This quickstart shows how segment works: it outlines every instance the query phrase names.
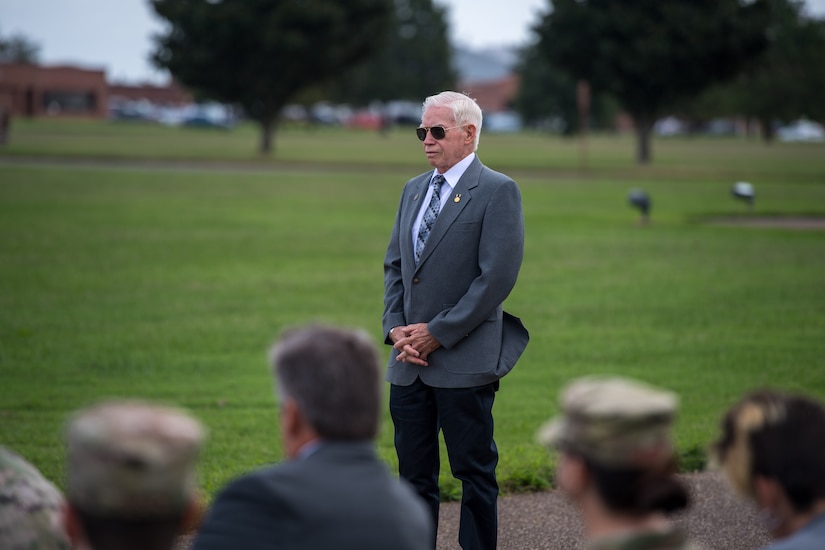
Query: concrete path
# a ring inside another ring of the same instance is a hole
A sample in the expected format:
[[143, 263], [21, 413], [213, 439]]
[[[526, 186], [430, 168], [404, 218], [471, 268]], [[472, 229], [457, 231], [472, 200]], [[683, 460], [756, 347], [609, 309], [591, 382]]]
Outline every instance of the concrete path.
[[[767, 532], [761, 527], [755, 509], [748, 503], [733, 494], [719, 473], [695, 473], [681, 476], [690, 486], [693, 504], [690, 509], [678, 515], [675, 520], [686, 528], [693, 542], [708, 550], [755, 550], [763, 547], [770, 542]], [[538, 493], [500, 497], [499, 502], [499, 550], [574, 550], [582, 548], [582, 528], [574, 510], [558, 490]], [[442, 503], [440, 515], [437, 550], [459, 550], [457, 541], [459, 514], [459, 502]]]

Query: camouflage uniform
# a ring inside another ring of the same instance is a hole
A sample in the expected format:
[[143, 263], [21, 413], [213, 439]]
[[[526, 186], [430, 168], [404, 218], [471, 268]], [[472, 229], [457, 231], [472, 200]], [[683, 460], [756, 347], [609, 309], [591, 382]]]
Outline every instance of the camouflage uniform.
[[[538, 435], [539, 441], [547, 446], [582, 456], [604, 467], [622, 469], [658, 469], [673, 461], [674, 451], [669, 433], [678, 403], [676, 395], [629, 379], [585, 377], [575, 381], [564, 389], [561, 400], [563, 414], [542, 427]], [[586, 550], [695, 550], [699, 548], [687, 542], [685, 533], [672, 525], [666, 530], [639, 532], [625, 532], [620, 535], [600, 537], [587, 542]]]
[[53, 549], [66, 550], [70, 548], [68, 539], [62, 529], [61, 512], [63, 497], [54, 485], [44, 478], [34, 466], [7, 448], [0, 446], [0, 547], [4, 550], [49, 550]]
[[673, 528], [668, 531], [626, 534], [622, 536], [612, 537], [607, 537], [592, 541], [585, 546], [586, 550], [700, 550], [699, 547], [693, 545], [688, 542], [685, 533], [677, 528]]
[[68, 449], [67, 497], [71, 505], [87, 513], [103, 517], [115, 517], [123, 519], [146, 519], [173, 516], [183, 512], [195, 494], [195, 465], [204, 437], [204, 430], [199, 422], [182, 410], [136, 401], [120, 401], [103, 403], [80, 411], [69, 422], [66, 436]]
[[676, 412], [678, 400], [674, 394], [653, 388], [632, 380], [617, 378], [587, 378], [577, 379], [563, 390], [562, 401], [563, 415], [546, 424], [538, 435], [539, 440], [547, 446], [575, 452], [606, 466], [644, 468], [658, 466], [674, 457], [669, 431]]

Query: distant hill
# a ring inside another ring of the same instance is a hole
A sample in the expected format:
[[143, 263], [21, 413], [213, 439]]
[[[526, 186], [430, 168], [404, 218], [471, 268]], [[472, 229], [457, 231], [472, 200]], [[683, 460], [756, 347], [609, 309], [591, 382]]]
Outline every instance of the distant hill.
[[457, 45], [453, 50], [453, 63], [461, 83], [480, 83], [499, 80], [512, 73], [518, 58], [518, 47], [514, 46], [479, 49], [473, 49]]

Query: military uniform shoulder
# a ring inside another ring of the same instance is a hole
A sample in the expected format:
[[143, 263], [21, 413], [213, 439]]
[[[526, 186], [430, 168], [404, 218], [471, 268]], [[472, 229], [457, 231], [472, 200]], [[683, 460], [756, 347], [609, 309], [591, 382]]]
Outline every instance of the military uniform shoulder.
[[63, 497], [59, 490], [30, 463], [16, 453], [7, 448], [0, 446], [0, 548], [6, 550], [31, 549], [40, 550], [69, 548], [68, 540], [61, 526], [61, 510], [63, 503]]
[[592, 541], [586, 546], [587, 550], [704, 550], [689, 542], [684, 531], [677, 529], [670, 529], [665, 531], [632, 533], [614, 537], [609, 537]]

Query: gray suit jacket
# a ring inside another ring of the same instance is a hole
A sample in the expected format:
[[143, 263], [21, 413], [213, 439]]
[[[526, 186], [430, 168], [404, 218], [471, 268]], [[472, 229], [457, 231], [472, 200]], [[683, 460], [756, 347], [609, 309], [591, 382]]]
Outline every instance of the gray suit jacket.
[[405, 482], [394, 477], [377, 457], [372, 443], [326, 443], [307, 458], [289, 461], [263, 469], [235, 480], [222, 490], [212, 505], [195, 539], [193, 550], [312, 550], [325, 549], [358, 550], [424, 550], [429, 548], [433, 537], [432, 520], [422, 501]]
[[428, 357], [429, 366], [423, 367], [396, 361], [397, 351], [391, 351], [386, 380], [397, 385], [410, 385], [419, 377], [430, 386], [447, 388], [472, 387], [496, 381], [511, 370], [527, 345], [529, 336], [519, 319], [503, 312], [502, 303], [514, 287], [523, 257], [524, 235], [523, 212], [519, 188], [511, 178], [487, 168], [476, 157], [460, 179], [436, 220], [422, 254], [419, 264], [415, 265], [411, 233], [413, 224], [430, 181], [431, 171], [409, 180], [404, 188], [384, 261], [385, 296], [382, 324], [386, 335], [392, 327], [416, 323], [427, 323], [430, 333], [443, 345]]

